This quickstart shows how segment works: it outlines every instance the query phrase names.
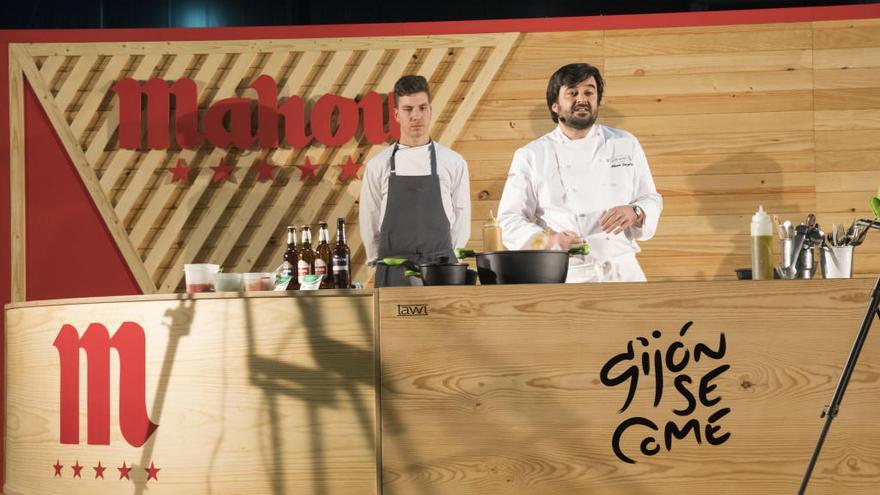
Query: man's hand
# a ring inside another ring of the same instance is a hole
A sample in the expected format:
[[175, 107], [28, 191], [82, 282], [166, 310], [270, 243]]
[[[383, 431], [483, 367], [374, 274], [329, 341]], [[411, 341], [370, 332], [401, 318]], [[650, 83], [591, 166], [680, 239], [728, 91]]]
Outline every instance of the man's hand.
[[604, 232], [608, 233], [617, 234], [632, 226], [639, 226], [640, 222], [635, 211], [631, 205], [621, 205], [609, 208], [600, 219], [600, 226]]
[[560, 249], [567, 251], [571, 247], [580, 245], [584, 243], [584, 239], [575, 232], [571, 231], [565, 231], [561, 232], [552, 232], [549, 236], [548, 249], [552, 249], [558, 245]]

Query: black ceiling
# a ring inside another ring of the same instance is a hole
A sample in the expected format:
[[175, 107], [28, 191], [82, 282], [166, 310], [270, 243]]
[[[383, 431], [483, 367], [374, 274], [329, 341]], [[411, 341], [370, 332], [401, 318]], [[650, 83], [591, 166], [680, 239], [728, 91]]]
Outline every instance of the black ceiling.
[[4, 5], [0, 17], [0, 28], [11, 29], [191, 27], [300, 25], [526, 18], [607, 15], [645, 13], [726, 10], [876, 3], [871, 1], [850, 0], [846, 1], [822, 0], [807, 1], [675, 0], [654, 1], [616, 0], [601, 2], [578, 1], [504, 0], [465, 1], [461, 0], [443, 0], [428, 2], [393, 0], [352, 2], [268, 0], [48, 0], [2, 0]]

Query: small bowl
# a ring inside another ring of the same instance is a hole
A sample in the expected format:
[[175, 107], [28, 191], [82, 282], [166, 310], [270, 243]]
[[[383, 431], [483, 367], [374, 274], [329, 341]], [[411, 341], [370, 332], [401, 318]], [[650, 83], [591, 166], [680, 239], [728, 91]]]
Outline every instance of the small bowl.
[[242, 289], [242, 282], [243, 278], [241, 273], [218, 273], [214, 275], [214, 286], [216, 292], [240, 292]]

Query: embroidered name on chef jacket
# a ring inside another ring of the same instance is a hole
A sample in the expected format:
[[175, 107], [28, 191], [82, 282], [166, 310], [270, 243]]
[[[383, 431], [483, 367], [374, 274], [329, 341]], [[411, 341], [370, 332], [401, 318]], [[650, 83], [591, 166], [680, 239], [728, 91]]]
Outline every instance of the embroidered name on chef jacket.
[[611, 164], [611, 168], [624, 167], [630, 167], [634, 165], [631, 155], [618, 155], [620, 156], [615, 156], [610, 160]]

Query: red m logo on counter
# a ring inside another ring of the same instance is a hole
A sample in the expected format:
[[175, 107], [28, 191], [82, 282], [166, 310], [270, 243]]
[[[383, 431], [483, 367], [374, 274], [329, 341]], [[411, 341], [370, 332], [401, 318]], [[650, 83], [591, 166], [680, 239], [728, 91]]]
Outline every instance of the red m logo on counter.
[[73, 325], [64, 324], [53, 344], [58, 350], [60, 361], [60, 440], [62, 444], [79, 444], [79, 381], [80, 349], [85, 349], [87, 368], [88, 444], [97, 445], [110, 445], [110, 349], [115, 348], [119, 356], [120, 380], [119, 403], [119, 421], [122, 434], [128, 443], [135, 447], [141, 447], [158, 426], [150, 421], [146, 411], [145, 390], [145, 335], [142, 326], [132, 322], [124, 322], [111, 339], [106, 327], [98, 323], [90, 324], [81, 338]]
[[[358, 100], [326, 93], [316, 100], [307, 114], [306, 103], [300, 96], [292, 96], [279, 105], [278, 89], [275, 81], [268, 75], [261, 75], [248, 86], [258, 94], [256, 101], [249, 98], [226, 98], [213, 103], [205, 112], [203, 125], [204, 137], [212, 146], [225, 149], [231, 145], [245, 150], [257, 142], [260, 148], [279, 148], [282, 118], [284, 139], [289, 146], [303, 148], [315, 140], [328, 147], [339, 147], [354, 138], [359, 128], [363, 129], [363, 136], [370, 144], [382, 144], [390, 137], [399, 139], [399, 124], [389, 117], [393, 112], [393, 96], [389, 95], [384, 101], [382, 95], [371, 91]], [[147, 136], [146, 143], [148, 149], [168, 149], [170, 144], [171, 114], [171, 95], [174, 96], [174, 127], [177, 144], [183, 149], [196, 149], [202, 144], [203, 136], [199, 130], [199, 108], [196, 82], [190, 79], [180, 79], [172, 83], [155, 78], [143, 83], [131, 78], [123, 78], [114, 85], [113, 90], [119, 98], [119, 147], [126, 149], [140, 149], [142, 142], [142, 110], [146, 111]], [[255, 102], [257, 106], [256, 119], [252, 116], [252, 106]], [[256, 120], [257, 130], [252, 132], [252, 120]]]

